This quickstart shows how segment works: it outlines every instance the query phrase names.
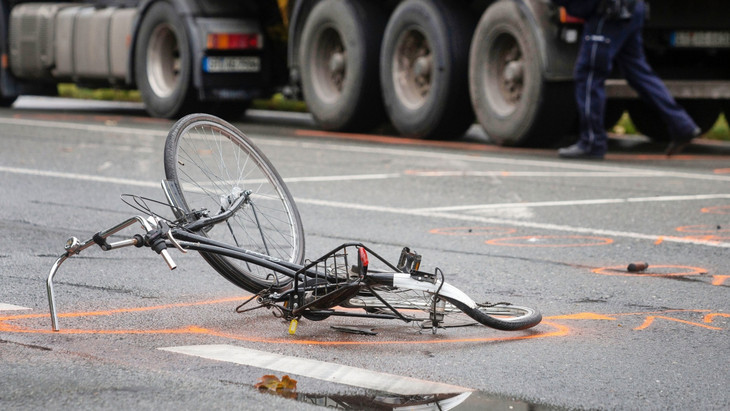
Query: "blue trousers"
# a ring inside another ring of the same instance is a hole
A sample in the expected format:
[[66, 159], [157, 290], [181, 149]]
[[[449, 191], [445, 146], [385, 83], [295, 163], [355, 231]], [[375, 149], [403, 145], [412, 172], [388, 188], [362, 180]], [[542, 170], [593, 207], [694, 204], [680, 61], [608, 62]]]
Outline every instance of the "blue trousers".
[[607, 147], [607, 138], [604, 122], [606, 100], [605, 83], [615, 63], [631, 87], [636, 90], [640, 97], [658, 112], [666, 125], [672, 138], [681, 138], [691, 135], [697, 126], [684, 109], [678, 105], [663, 83], [650, 67], [645, 57], [641, 32], [644, 24], [645, 6], [644, 1], [638, 1], [631, 19], [623, 20], [609, 20], [601, 16], [594, 16], [586, 21], [574, 73], [576, 98], [579, 112], [580, 132], [579, 147], [594, 154], [605, 154]]

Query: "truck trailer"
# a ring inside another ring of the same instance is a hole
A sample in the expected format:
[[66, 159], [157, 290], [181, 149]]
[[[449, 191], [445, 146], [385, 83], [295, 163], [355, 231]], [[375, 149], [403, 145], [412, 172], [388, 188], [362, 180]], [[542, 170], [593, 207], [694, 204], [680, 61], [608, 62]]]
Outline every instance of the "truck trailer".
[[[138, 89], [150, 116], [173, 118], [195, 110], [230, 116], [242, 113], [254, 98], [264, 98], [279, 90], [303, 99], [318, 125], [324, 130], [366, 132], [389, 122], [402, 136], [429, 139], [459, 138], [476, 120], [495, 143], [516, 146], [550, 146], [577, 129], [572, 74], [581, 34], [581, 22], [546, 0], [124, 0], [53, 2], [0, 0], [0, 104], [8, 106], [22, 94], [54, 94], [58, 83], [69, 82], [83, 86]], [[711, 128], [721, 111], [730, 112], [730, 3], [713, 0], [653, 0], [644, 35], [647, 58], [673, 94], [704, 130]], [[656, 140], [668, 140], [668, 133], [655, 111], [640, 100], [618, 73], [607, 83], [608, 103], [606, 124], [611, 125], [627, 110], [640, 132]]]

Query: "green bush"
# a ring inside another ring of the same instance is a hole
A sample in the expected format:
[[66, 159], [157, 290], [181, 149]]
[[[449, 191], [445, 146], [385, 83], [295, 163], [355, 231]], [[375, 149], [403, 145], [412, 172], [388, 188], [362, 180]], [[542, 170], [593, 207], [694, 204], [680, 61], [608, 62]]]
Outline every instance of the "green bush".
[[[719, 140], [730, 141], [730, 130], [728, 126], [727, 118], [724, 114], [720, 114], [717, 121], [713, 127], [702, 136], [705, 138]], [[638, 132], [629, 115], [625, 112], [617, 124], [612, 129], [613, 132], [617, 134], [637, 134]]]

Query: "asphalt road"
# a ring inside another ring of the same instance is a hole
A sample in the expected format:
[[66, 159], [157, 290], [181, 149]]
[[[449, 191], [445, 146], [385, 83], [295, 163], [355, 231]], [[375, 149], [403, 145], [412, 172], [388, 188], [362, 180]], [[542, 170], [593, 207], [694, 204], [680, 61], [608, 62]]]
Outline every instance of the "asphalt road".
[[[92, 248], [64, 263], [55, 279], [61, 331], [52, 333], [45, 287], [46, 277], [69, 235], [85, 238], [136, 213], [118, 199], [125, 192], [161, 199], [162, 147], [171, 122], [144, 117], [138, 106], [23, 98], [14, 108], [0, 111], [0, 409], [289, 409], [348, 403], [358, 409], [372, 404], [420, 399], [408, 393], [462, 392], [439, 405], [445, 408], [461, 401], [458, 409], [539, 409], [557, 407], [589, 409], [726, 409], [730, 406], [728, 355], [730, 351], [730, 261], [730, 145], [702, 142], [672, 160], [661, 155], [662, 146], [631, 137], [611, 140], [611, 153], [604, 162], [561, 161], [552, 150], [498, 149], [476, 128], [458, 142], [423, 142], [384, 136], [328, 133], [316, 130], [307, 117], [256, 112], [238, 125], [261, 147], [287, 182], [304, 220], [308, 257], [314, 258], [345, 241], [361, 241], [394, 260], [404, 245], [423, 254], [423, 270], [443, 269], [447, 280], [479, 301], [507, 301], [540, 309], [545, 321], [528, 331], [504, 332], [481, 327], [443, 330], [434, 335], [404, 323], [337, 319], [301, 322], [296, 335], [287, 334], [287, 325], [267, 312], [236, 314], [233, 309], [248, 296], [211, 270], [198, 255], [174, 255], [180, 267], [171, 273], [158, 256], [145, 250], [125, 249], [107, 253]], [[258, 392], [253, 386], [266, 375], [295, 378], [298, 400]], [[375, 331], [376, 335], [344, 334], [331, 326], [353, 326]], [[649, 268], [636, 274], [626, 271], [630, 262], [649, 262]]]

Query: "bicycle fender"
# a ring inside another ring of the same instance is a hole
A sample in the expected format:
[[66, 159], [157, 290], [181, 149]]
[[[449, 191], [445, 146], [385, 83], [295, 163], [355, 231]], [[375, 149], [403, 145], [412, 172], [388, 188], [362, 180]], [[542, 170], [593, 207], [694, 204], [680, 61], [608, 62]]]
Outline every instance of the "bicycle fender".
[[435, 294], [436, 293], [448, 299], [452, 299], [460, 302], [472, 309], [476, 309], [477, 305], [469, 296], [462, 291], [448, 283], [443, 283], [438, 280], [434, 283], [423, 281], [419, 281], [411, 277], [411, 274], [401, 273], [393, 273], [393, 286], [397, 288], [408, 289], [419, 291], [423, 291]]

